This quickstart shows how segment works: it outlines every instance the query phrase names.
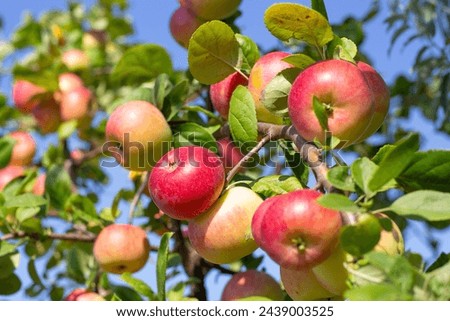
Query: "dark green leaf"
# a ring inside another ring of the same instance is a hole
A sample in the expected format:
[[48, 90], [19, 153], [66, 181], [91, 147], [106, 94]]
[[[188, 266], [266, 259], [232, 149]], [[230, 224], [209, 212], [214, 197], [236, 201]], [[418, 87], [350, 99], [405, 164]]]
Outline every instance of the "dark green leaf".
[[13, 35], [12, 40], [12, 44], [18, 49], [25, 48], [29, 46], [39, 46], [42, 42], [41, 34], [42, 32], [42, 27], [38, 22], [34, 20], [30, 14], [26, 14], [23, 25], [19, 27]]
[[43, 286], [42, 282], [40, 278], [36, 269], [35, 262], [35, 260], [34, 259], [30, 259], [27, 266], [28, 273], [33, 282], [34, 285], [38, 285]]
[[22, 285], [21, 281], [17, 275], [16, 274], [12, 274], [7, 277], [8, 278], [2, 279], [1, 278], [0, 287], [0, 295], [10, 295], [15, 293], [19, 291]]
[[164, 103], [165, 99], [170, 93], [170, 92], [173, 87], [172, 83], [171, 83], [168, 75], [166, 74], [162, 74], [157, 76], [154, 86], [153, 91], [153, 101], [154, 105], [158, 107], [161, 111], [164, 106]]
[[324, 207], [340, 211], [343, 211], [355, 213], [360, 212], [361, 210], [356, 204], [345, 196], [344, 195], [336, 194], [331, 193], [331, 194], [322, 195], [317, 201], [318, 203]]
[[117, 298], [121, 301], [142, 301], [142, 297], [134, 290], [128, 287], [124, 286], [114, 286], [113, 285], [112, 290], [117, 300]]
[[430, 221], [439, 221], [450, 220], [450, 193], [445, 193], [436, 191], [424, 190], [420, 190], [405, 195], [397, 199], [390, 207], [390, 209], [399, 215], [413, 218], [418, 217]]
[[380, 239], [381, 227], [378, 221], [374, 216], [370, 215], [364, 215], [359, 220], [356, 225], [348, 225], [342, 228], [341, 235], [341, 243], [344, 250], [350, 254], [358, 257], [372, 250], [379, 241]]
[[153, 301], [157, 298], [156, 295], [152, 289], [144, 282], [132, 276], [132, 274], [128, 272], [121, 274], [121, 279], [127, 283], [129, 285], [138, 293], [148, 298]]
[[0, 139], [0, 169], [5, 167], [9, 164], [12, 153], [12, 151], [16, 141], [12, 138], [9, 136], [5, 136], [1, 138]]
[[333, 32], [326, 18], [316, 11], [307, 7], [298, 4], [288, 3], [282, 3], [278, 4], [274, 4], [265, 11], [264, 21], [269, 31], [276, 37], [283, 41], [287, 41], [293, 38], [299, 40], [304, 41], [319, 48], [323, 46], [333, 39]]
[[234, 141], [239, 143], [240, 147], [244, 152], [256, 145], [256, 142], [258, 137], [256, 112], [253, 97], [246, 87], [239, 85], [233, 92], [230, 102], [230, 107], [228, 119], [231, 133]]
[[399, 176], [409, 165], [413, 158], [415, 153], [419, 148], [419, 136], [416, 134], [411, 134], [401, 140], [395, 144], [395, 148], [388, 152], [380, 163], [378, 168], [373, 175], [369, 182], [369, 190], [376, 191], [380, 190], [383, 186]]
[[297, 178], [293, 176], [277, 175], [272, 175], [263, 177], [257, 180], [251, 187], [253, 191], [267, 198], [277, 195], [283, 194], [303, 188], [302, 184], [301, 184]]
[[163, 47], [153, 44], [144, 44], [135, 46], [127, 50], [117, 64], [114, 69], [111, 75], [114, 80], [131, 84], [139, 84], [153, 79], [163, 73], [169, 74], [173, 72], [171, 58]]
[[450, 253], [441, 253], [439, 257], [427, 268], [427, 273], [437, 269], [443, 266], [449, 262], [450, 262]]
[[294, 150], [292, 142], [285, 141], [283, 140], [279, 140], [278, 143], [282, 148], [284, 152], [285, 158], [287, 163], [294, 174], [303, 186], [307, 186], [309, 177], [309, 168], [302, 159], [299, 153]]
[[0, 256], [0, 282], [2, 281], [1, 280], [6, 278], [13, 274], [15, 270], [19, 265], [20, 254], [18, 253], [10, 253], [10, 254], [2, 256]]
[[338, 167], [331, 168], [328, 172], [327, 177], [331, 184], [335, 187], [341, 190], [354, 192], [356, 189], [355, 183], [349, 173], [349, 167], [347, 166], [336, 166]]
[[328, 20], [328, 17], [326, 8], [325, 4], [323, 0], [311, 0], [311, 8], [318, 12], [324, 17]]
[[178, 132], [175, 136], [174, 141], [175, 147], [195, 145], [201, 146], [207, 148], [216, 153], [218, 152], [217, 143], [214, 137], [206, 128], [195, 123], [185, 123], [175, 128]]
[[189, 67], [192, 74], [199, 82], [206, 84], [214, 84], [224, 79], [229, 75], [238, 70], [239, 66], [239, 53], [240, 47], [233, 31], [226, 23], [220, 21], [215, 20], [202, 24], [194, 33], [189, 41], [188, 54]]
[[322, 129], [327, 130], [329, 129], [328, 124], [328, 113], [326, 108], [324, 104], [321, 103], [319, 99], [315, 96], [313, 96], [313, 108], [315, 115], [317, 118], [322, 128]]
[[77, 247], [71, 247], [68, 251], [66, 256], [67, 268], [66, 266], [67, 271], [67, 275], [74, 280], [80, 283], [84, 283], [88, 279], [91, 272], [92, 267], [89, 262], [92, 262], [92, 253], [88, 253], [84, 250]]
[[57, 165], [51, 167], [47, 174], [45, 184], [45, 189], [46, 193], [50, 196], [50, 201], [52, 205], [57, 209], [62, 209], [65, 203], [72, 193], [72, 183], [69, 175], [63, 166]]
[[166, 232], [161, 238], [160, 244], [158, 252], [156, 271], [157, 281], [158, 296], [159, 300], [164, 301], [166, 300], [166, 293], [165, 289], [166, 283], [166, 274], [168, 258], [169, 250], [169, 241], [173, 234], [172, 232]]

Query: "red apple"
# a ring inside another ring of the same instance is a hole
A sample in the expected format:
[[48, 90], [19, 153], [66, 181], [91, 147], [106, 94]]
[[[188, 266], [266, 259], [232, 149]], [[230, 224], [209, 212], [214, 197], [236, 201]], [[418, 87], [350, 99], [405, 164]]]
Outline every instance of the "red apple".
[[145, 231], [139, 227], [128, 224], [113, 224], [104, 228], [99, 234], [95, 241], [93, 251], [95, 259], [104, 271], [117, 274], [121, 274], [127, 272], [133, 273], [141, 269], [146, 263], [149, 257], [150, 247]]
[[197, 16], [202, 18], [206, 20], [221, 20], [227, 18], [231, 16], [237, 11], [240, 4], [242, 0], [184, 0], [179, 2]]
[[81, 50], [77, 49], [69, 49], [63, 53], [61, 58], [62, 62], [66, 65], [68, 69], [72, 71], [75, 70], [86, 69], [89, 63], [89, 59], [85, 52]]
[[36, 144], [32, 136], [28, 132], [22, 131], [16, 131], [9, 134], [15, 141], [15, 145], [14, 145], [11, 157], [9, 164], [19, 166], [27, 166], [31, 164], [34, 156], [36, 152]]
[[180, 45], [186, 48], [188, 47], [190, 38], [194, 32], [203, 22], [202, 20], [197, 17], [186, 8], [184, 7], [179, 7], [172, 15], [170, 19], [170, 30], [173, 37]]
[[390, 101], [390, 94], [389, 89], [385, 82], [378, 72], [373, 68], [369, 65], [363, 62], [358, 62], [357, 65], [362, 72], [372, 90], [374, 97], [375, 101], [374, 110], [374, 115], [369, 127], [364, 135], [358, 141], [359, 143], [377, 131], [381, 127], [388, 112]]
[[43, 102], [36, 106], [33, 110], [33, 115], [37, 123], [38, 128], [39, 128], [41, 133], [44, 134], [55, 132], [58, 128], [61, 123], [61, 117], [60, 108], [56, 101], [52, 99]]
[[35, 107], [39, 104], [39, 100], [36, 95], [44, 93], [45, 89], [30, 82], [25, 80], [19, 80], [14, 83], [12, 95], [15, 106], [23, 113], [30, 113], [33, 109]]
[[284, 295], [278, 282], [274, 280], [271, 276], [266, 273], [254, 270], [250, 270], [243, 272], [239, 272], [233, 275], [226, 285], [222, 293], [221, 300], [224, 301], [233, 301], [243, 299], [250, 297], [265, 297], [275, 301], [280, 301], [284, 299]]
[[76, 89], [84, 86], [83, 80], [77, 75], [73, 73], [62, 73], [61, 75], [60, 73], [58, 80], [59, 88], [63, 93], [72, 91]]
[[268, 205], [261, 206], [255, 213], [252, 224], [252, 232], [256, 242], [270, 257], [282, 267], [290, 269], [299, 269], [314, 266], [324, 261], [336, 247], [342, 222], [339, 212], [322, 207], [315, 201], [322, 194], [313, 190], [299, 190], [269, 198]]
[[0, 191], [2, 191], [6, 185], [16, 178], [17, 178], [24, 175], [25, 173], [24, 168], [21, 166], [14, 166], [10, 165], [6, 167], [1, 169], [0, 170]]
[[290, 55], [289, 53], [277, 51], [276, 52], [272, 52], [260, 57], [253, 67], [250, 72], [248, 84], [248, 88], [255, 102], [257, 117], [259, 121], [278, 124], [282, 124], [283, 122], [282, 118], [271, 113], [264, 105], [262, 100], [263, 98], [263, 93], [266, 87], [275, 76], [284, 70], [294, 66], [282, 60], [284, 58]]
[[140, 171], [150, 170], [153, 166], [167, 151], [172, 140], [172, 132], [163, 114], [153, 105], [144, 101], [130, 101], [116, 108], [110, 116], [106, 126], [106, 138], [120, 143], [122, 148], [121, 153], [115, 153], [114, 156], [119, 163], [126, 168], [131, 170]]
[[239, 162], [245, 155], [243, 155], [238, 147], [228, 138], [223, 138], [217, 141], [219, 154], [224, 165], [226, 171], [230, 171], [233, 167], [237, 165]]
[[210, 86], [210, 98], [213, 106], [219, 113], [223, 118], [228, 119], [228, 116], [230, 105], [231, 96], [238, 85], [247, 86], [249, 80], [241, 74], [236, 72], [227, 77], [223, 80], [217, 83]]
[[74, 290], [63, 300], [68, 301], [105, 301], [105, 299], [97, 293], [89, 291], [85, 289], [84, 289], [79, 288]]
[[187, 146], [174, 149], [169, 152], [160, 159], [151, 172], [148, 185], [151, 197], [159, 209], [174, 219], [183, 220], [192, 219], [210, 208], [220, 195], [224, 186], [225, 180], [225, 172], [222, 162], [216, 154], [205, 148], [198, 146]]
[[361, 70], [354, 64], [347, 61], [334, 59], [318, 62], [303, 70], [293, 83], [288, 99], [289, 114], [295, 128], [303, 138], [309, 141], [316, 139], [323, 144], [326, 142], [324, 130], [321, 126], [315, 114], [313, 104], [313, 97], [317, 98], [325, 106], [328, 117], [328, 126], [331, 133], [342, 141], [341, 146], [349, 146], [367, 135], [374, 113], [375, 104], [373, 92]]
[[262, 199], [254, 192], [248, 188], [237, 186], [226, 190], [222, 196], [216, 201], [208, 211], [198, 216], [189, 222], [188, 229], [189, 238], [193, 247], [198, 253], [202, 257], [206, 260], [218, 264], [226, 264], [234, 262], [250, 254], [257, 249], [257, 245], [253, 239], [251, 233], [251, 224], [252, 218], [258, 206], [262, 203]]
[[42, 174], [38, 176], [33, 185], [32, 192], [36, 195], [42, 196], [45, 192], [45, 186], [46, 174]]
[[88, 113], [91, 96], [90, 90], [85, 87], [79, 87], [68, 92], [63, 93], [61, 97], [60, 112], [61, 110], [61, 120], [65, 121], [83, 118]]

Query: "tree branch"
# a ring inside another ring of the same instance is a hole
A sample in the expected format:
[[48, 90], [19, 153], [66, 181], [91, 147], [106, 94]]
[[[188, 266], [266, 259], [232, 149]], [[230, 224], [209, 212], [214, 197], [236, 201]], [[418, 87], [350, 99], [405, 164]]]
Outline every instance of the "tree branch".
[[96, 235], [89, 235], [78, 233], [67, 233], [63, 234], [59, 233], [41, 234], [33, 232], [25, 232], [19, 231], [21, 232], [14, 232], [1, 236], [0, 239], [2, 241], [11, 240], [9, 239], [30, 238], [36, 240], [48, 239], [59, 240], [75, 241], [80, 242], [94, 242], [96, 238]]
[[149, 175], [149, 172], [147, 172], [142, 176], [141, 177], [141, 183], [138, 189], [138, 190], [134, 196], [131, 204], [130, 205], [129, 213], [128, 214], [128, 223], [131, 224], [133, 219], [135, 209], [143, 193], [145, 188], [147, 187], [147, 183]]

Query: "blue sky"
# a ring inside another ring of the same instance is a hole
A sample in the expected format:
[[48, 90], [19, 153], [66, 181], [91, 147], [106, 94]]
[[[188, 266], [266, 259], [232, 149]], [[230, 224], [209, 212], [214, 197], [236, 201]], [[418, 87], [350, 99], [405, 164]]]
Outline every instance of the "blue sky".
[[[176, 68], [187, 68], [187, 57], [186, 50], [177, 45], [170, 35], [168, 26], [171, 13], [178, 7], [178, 0], [131, 0], [129, 15], [133, 22], [136, 32], [133, 41], [156, 43], [166, 48], [171, 55]], [[409, 73], [418, 47], [410, 46], [406, 51], [397, 45], [389, 56], [388, 52], [390, 37], [383, 22], [387, 12], [386, 7], [383, 7], [383, 13], [366, 25], [367, 39], [363, 46], [364, 51], [369, 53], [375, 67], [390, 84], [398, 73]], [[263, 17], [264, 12], [271, 4], [282, 1], [266, 0], [243, 0], [241, 7], [243, 14], [237, 21], [242, 33], [254, 39], [263, 51], [272, 48], [278, 44], [277, 40], [264, 28]], [[19, 24], [25, 11], [29, 11], [35, 16], [50, 9], [61, 9], [66, 8], [66, 0], [48, 0], [44, 1], [26, 0], [19, 1], [0, 1], [0, 14], [3, 19], [4, 27], [0, 35], [0, 40], [6, 39]], [[433, 149], [450, 149], [450, 141], [448, 137], [436, 131], [431, 123], [424, 120], [418, 112], [413, 112], [411, 118], [404, 122], [405, 127], [412, 130], [420, 131], [425, 139], [422, 146], [422, 150]], [[360, 17], [368, 10], [371, 1], [352, 0], [332, 1], [326, 1], [330, 22], [335, 23], [339, 22], [349, 15]], [[101, 195], [100, 207], [110, 205], [112, 195], [115, 195], [118, 189], [131, 186], [127, 179], [127, 172], [119, 167], [110, 172], [111, 184]], [[407, 248], [422, 253], [426, 259], [431, 259], [432, 253], [417, 236], [420, 234], [416, 231], [424, 228], [420, 225], [415, 225], [414, 229], [406, 232]], [[228, 277], [220, 276], [212, 272], [207, 279], [209, 290], [209, 299], [219, 299], [221, 291]], [[156, 259], [153, 255], [145, 269], [135, 275], [146, 280], [154, 286], [154, 267]], [[445, 241], [441, 250], [450, 251], [450, 231], [435, 234], [441, 239]], [[19, 274], [24, 276], [24, 285], [28, 286], [30, 281], [27, 276], [26, 263], [22, 260]], [[269, 272], [278, 279], [278, 272], [270, 260], [264, 260]], [[3, 79], [0, 85], [3, 92], [10, 92], [11, 85]], [[95, 2], [92, 0], [81, 1], [88, 6]], [[41, 141], [39, 147], [41, 153], [45, 147], [45, 143]], [[309, 5], [309, 1], [290, 1], [302, 4]], [[24, 299], [19, 294], [8, 299]], [[122, 211], [127, 212], [127, 204], [122, 204]]]

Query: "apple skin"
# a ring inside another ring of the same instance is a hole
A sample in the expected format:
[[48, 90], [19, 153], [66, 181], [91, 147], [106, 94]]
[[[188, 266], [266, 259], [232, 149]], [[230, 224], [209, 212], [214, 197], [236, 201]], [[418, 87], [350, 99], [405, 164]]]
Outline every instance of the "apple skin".
[[54, 132], [57, 130], [62, 121], [61, 116], [60, 106], [56, 102], [55, 100], [51, 99], [41, 103], [34, 108], [32, 113], [39, 129], [42, 134], [46, 134]]
[[180, 2], [180, 4], [190, 10], [194, 14], [199, 17], [205, 20], [221, 20], [227, 18], [231, 16], [237, 11], [240, 4], [242, 0], [185, 0]]
[[[106, 135], [107, 139], [119, 142], [126, 149], [121, 155], [116, 155], [116, 160], [125, 168], [136, 171], [149, 171], [153, 166], [167, 151], [172, 140], [172, 132], [163, 114], [153, 105], [144, 101], [129, 101], [116, 108], [110, 116], [106, 126]], [[135, 147], [139, 144], [139, 148]]]
[[221, 300], [224, 301], [234, 301], [254, 296], [265, 297], [275, 301], [282, 301], [284, 298], [284, 294], [278, 282], [273, 279], [269, 274], [255, 270], [250, 270], [243, 272], [239, 272], [233, 275], [226, 285], [222, 293]]
[[264, 89], [277, 74], [286, 69], [294, 67], [292, 65], [282, 60], [284, 58], [290, 55], [289, 53], [277, 51], [276, 52], [272, 52], [260, 57], [252, 68], [250, 72], [248, 83], [248, 88], [254, 99], [256, 108], [257, 118], [259, 121], [277, 124], [282, 124], [284, 119], [271, 113], [264, 105], [262, 101]]
[[106, 227], [100, 232], [95, 241], [93, 251], [95, 259], [104, 271], [117, 274], [121, 274], [127, 272], [133, 273], [139, 271], [146, 263], [148, 259], [150, 250], [150, 246], [145, 232], [142, 228], [128, 224], [113, 224]]
[[72, 291], [64, 300], [67, 301], [105, 301], [105, 299], [97, 293], [89, 291], [88, 290], [79, 288]]
[[188, 234], [191, 244], [201, 257], [210, 262], [218, 264], [227, 264], [238, 260], [252, 253], [258, 247], [251, 234], [251, 220], [258, 206], [262, 203], [262, 199], [254, 192], [248, 188], [237, 186], [229, 189], [216, 201], [208, 211], [190, 221], [188, 227]]
[[287, 269], [280, 267], [280, 274], [283, 286], [290, 297], [294, 300], [317, 300], [341, 296], [347, 288], [346, 281], [348, 277], [348, 273], [344, 266], [346, 258], [346, 254], [340, 246], [324, 261], [311, 269], [307, 268], [295, 270]]
[[83, 80], [77, 75], [73, 73], [63, 73], [59, 75], [58, 80], [59, 87], [60, 91], [64, 93], [72, 91], [76, 89], [84, 86]]
[[282, 267], [290, 269], [298, 269], [315, 266], [324, 261], [336, 248], [339, 238], [339, 234], [342, 223], [339, 212], [322, 207], [316, 201], [322, 194], [313, 190], [306, 189], [291, 192], [273, 197], [268, 199], [270, 204], [261, 206], [254, 215], [252, 223], [252, 232], [256, 242], [270, 257]]
[[314, 96], [325, 105], [332, 109], [328, 119], [328, 126], [331, 133], [342, 141], [340, 147], [346, 147], [356, 142], [369, 134], [368, 130], [374, 114], [375, 102], [373, 93], [362, 71], [354, 64], [347, 61], [334, 59], [319, 62], [312, 65], [302, 71], [293, 83], [288, 99], [288, 108], [290, 117], [295, 128], [303, 138], [310, 142], [316, 140], [325, 145], [325, 132], [322, 128], [314, 112], [313, 101]]
[[188, 48], [190, 39], [192, 35], [195, 31], [204, 21], [195, 16], [191, 11], [184, 7], [180, 7], [174, 11], [170, 19], [169, 27], [172, 35], [175, 40], [184, 48]]
[[389, 231], [383, 229], [380, 235], [380, 239], [377, 245], [375, 246], [374, 251], [383, 252], [389, 255], [403, 255], [405, 248], [404, 241], [401, 230], [395, 222], [389, 218], [386, 214], [382, 213], [378, 213], [374, 215], [380, 219], [389, 219], [392, 225], [392, 229]]
[[45, 193], [45, 186], [46, 174], [42, 174], [38, 176], [33, 185], [32, 190], [33, 194], [40, 196], [43, 196]]
[[230, 171], [233, 167], [237, 165], [239, 162], [246, 155], [243, 155], [238, 147], [228, 138], [223, 138], [217, 141], [218, 145], [218, 151], [225, 168], [226, 172]]
[[66, 66], [69, 70], [74, 71], [84, 69], [88, 67], [89, 63], [89, 59], [87, 55], [84, 51], [77, 49], [69, 49], [63, 53], [61, 59], [62, 61]]
[[187, 220], [192, 219], [209, 209], [218, 198], [221, 193], [225, 183], [225, 171], [222, 163], [218, 155], [203, 147], [197, 146], [185, 146], [170, 151], [160, 159], [151, 172], [148, 186], [151, 197], [160, 210], [172, 218], [180, 220]]
[[31, 113], [34, 108], [39, 104], [39, 99], [34, 98], [36, 95], [44, 93], [45, 89], [28, 81], [24, 80], [19, 80], [14, 83], [12, 93], [13, 101], [18, 110], [24, 113]]
[[9, 165], [4, 168], [0, 169], [0, 191], [2, 191], [6, 185], [16, 178], [17, 178], [24, 175], [25, 173], [24, 168], [21, 166], [17, 166]]
[[64, 121], [80, 119], [87, 115], [89, 109], [89, 105], [91, 98], [91, 91], [83, 86], [84, 87], [79, 87], [68, 92], [63, 93], [61, 97], [60, 109], [61, 115], [61, 119]]
[[34, 156], [36, 152], [36, 144], [32, 136], [28, 132], [22, 131], [14, 131], [8, 135], [16, 141], [15, 145], [14, 145], [9, 165], [22, 166], [27, 166], [31, 164]]
[[216, 84], [211, 84], [209, 92], [211, 101], [213, 106], [224, 119], [228, 119], [228, 112], [229, 114], [231, 96], [238, 85], [247, 86], [249, 80], [241, 74], [237, 72], [235, 72]]
[[384, 121], [389, 109], [390, 101], [390, 94], [389, 89], [385, 82], [379, 73], [371, 66], [361, 61], [357, 63], [357, 67], [361, 70], [369, 85], [372, 90], [374, 97], [375, 101], [374, 110], [374, 114], [371, 122], [365, 134], [357, 141], [360, 142], [364, 140], [374, 133], [380, 128]]

